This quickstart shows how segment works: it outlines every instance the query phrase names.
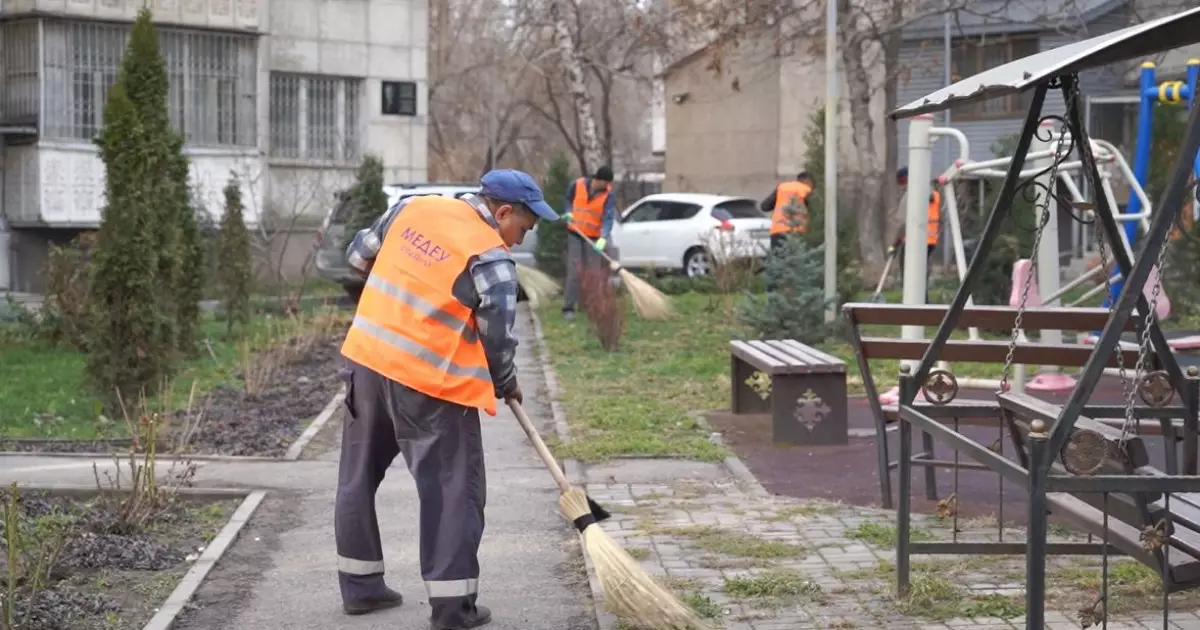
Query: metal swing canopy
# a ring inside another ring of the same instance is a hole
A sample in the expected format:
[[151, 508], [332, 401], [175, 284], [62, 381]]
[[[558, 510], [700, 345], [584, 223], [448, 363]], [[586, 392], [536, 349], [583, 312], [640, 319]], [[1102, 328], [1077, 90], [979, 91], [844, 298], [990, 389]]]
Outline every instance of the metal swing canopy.
[[894, 110], [889, 116], [897, 120], [941, 111], [957, 106], [1023, 92], [1053, 77], [1082, 71], [1132, 59], [1145, 57], [1200, 42], [1200, 6], [1191, 9], [1025, 57], [962, 80]]

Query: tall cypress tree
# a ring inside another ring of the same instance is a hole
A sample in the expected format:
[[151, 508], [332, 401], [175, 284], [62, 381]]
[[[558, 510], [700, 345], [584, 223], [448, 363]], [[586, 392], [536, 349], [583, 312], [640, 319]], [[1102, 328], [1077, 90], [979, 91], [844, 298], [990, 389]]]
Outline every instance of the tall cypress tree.
[[167, 104], [169, 80], [150, 10], [142, 8], [134, 25], [121, 69], [126, 79], [126, 89], [159, 167], [148, 173], [147, 185], [152, 192], [159, 218], [157, 224], [160, 252], [158, 274], [163, 291], [160, 299], [171, 319], [172, 347], [186, 354], [194, 351], [199, 312], [198, 303], [202, 295], [204, 280], [203, 248], [191, 203], [188, 185], [189, 162], [183, 151], [183, 138], [172, 129]]
[[351, 206], [351, 213], [345, 228], [345, 246], [348, 246], [358, 231], [368, 228], [388, 210], [388, 198], [384, 188], [383, 165], [380, 159], [373, 155], [366, 155], [357, 170], [355, 183], [349, 192], [349, 199]]
[[220, 297], [224, 303], [227, 327], [227, 332], [231, 332], [235, 324], [245, 324], [249, 318], [249, 301], [252, 279], [250, 239], [243, 215], [244, 208], [240, 190], [235, 179], [231, 177], [224, 190], [225, 204], [217, 237], [217, 277]]
[[88, 345], [88, 373], [99, 394], [111, 402], [118, 391], [127, 401], [142, 391], [151, 392], [171, 370], [172, 342], [170, 312], [163, 308], [161, 285], [158, 275], [162, 253], [159, 241], [158, 215], [151, 185], [153, 172], [162, 167], [125, 87], [127, 78], [123, 73], [110, 91], [104, 114], [104, 127], [97, 141], [106, 171], [106, 200], [94, 256], [94, 274], [89, 297], [93, 336]]

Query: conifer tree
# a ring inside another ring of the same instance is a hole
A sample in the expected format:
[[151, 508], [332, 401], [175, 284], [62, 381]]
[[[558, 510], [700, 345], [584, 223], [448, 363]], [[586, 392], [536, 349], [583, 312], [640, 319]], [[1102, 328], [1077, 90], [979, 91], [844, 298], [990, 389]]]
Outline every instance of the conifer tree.
[[368, 228], [388, 210], [388, 197], [384, 190], [383, 165], [379, 158], [373, 155], [366, 155], [361, 163], [356, 173], [355, 185], [349, 191], [350, 214], [345, 230], [345, 244], [347, 247], [358, 231]]
[[[537, 227], [537, 240], [535, 246], [534, 257], [539, 269], [558, 278], [564, 278], [566, 270], [565, 259], [567, 237], [566, 222], [539, 221]], [[561, 196], [570, 183], [570, 163], [564, 154], [558, 153], [552, 157], [543, 182], [543, 187], [548, 203], [561, 215], [570, 209], [561, 207]]]
[[94, 256], [94, 274], [89, 297], [89, 309], [93, 322], [91, 339], [88, 345], [88, 373], [98, 393], [112, 403], [117, 391], [128, 401], [142, 391], [152, 392], [164, 376], [170, 375], [173, 341], [169, 312], [163, 308], [162, 289], [158, 275], [162, 253], [159, 241], [158, 214], [150, 184], [153, 171], [161, 166], [136, 110], [125, 89], [126, 78], [123, 73], [110, 91], [104, 113], [104, 126], [97, 141], [106, 172], [106, 200]]
[[227, 332], [232, 332], [235, 324], [245, 325], [249, 319], [249, 302], [252, 277], [250, 239], [243, 215], [244, 208], [240, 191], [235, 178], [231, 177], [224, 190], [225, 203], [217, 239], [217, 282], [226, 315]]

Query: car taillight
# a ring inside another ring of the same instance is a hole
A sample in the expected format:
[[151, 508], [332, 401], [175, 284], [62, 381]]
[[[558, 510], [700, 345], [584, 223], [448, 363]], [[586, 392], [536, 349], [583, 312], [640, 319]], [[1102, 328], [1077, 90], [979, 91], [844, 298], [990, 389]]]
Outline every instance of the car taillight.
[[720, 231], [728, 232], [732, 232], [735, 230], [735, 226], [727, 220], [723, 220], [717, 227], [716, 229]]

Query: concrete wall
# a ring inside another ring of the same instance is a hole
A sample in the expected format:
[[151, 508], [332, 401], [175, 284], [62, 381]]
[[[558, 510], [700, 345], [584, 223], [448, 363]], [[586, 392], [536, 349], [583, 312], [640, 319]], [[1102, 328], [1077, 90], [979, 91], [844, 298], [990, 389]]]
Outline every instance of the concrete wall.
[[[268, 94], [270, 71], [365, 78], [360, 104], [362, 151], [380, 156], [385, 166], [385, 181], [423, 181], [427, 179], [427, 138], [428, 122], [427, 57], [428, 0], [271, 0], [269, 34], [261, 53], [260, 93]], [[317, 164], [269, 157], [272, 184], [268, 202], [295, 208], [297, 196], [306, 197], [316, 190], [322, 196], [312, 204], [312, 212], [323, 214], [332, 202], [332, 193], [352, 175], [355, 164]], [[381, 83], [385, 80], [414, 81], [417, 85], [417, 116], [385, 116], [381, 114]], [[260, 130], [269, 135], [269, 111], [266, 105], [260, 108]], [[275, 186], [283, 181], [299, 188], [301, 192]]]
[[153, 10], [156, 23], [244, 30], [259, 30], [263, 24], [262, 19], [267, 0], [227, 0], [210, 2], [206, 0], [152, 0], [148, 2], [141, 0], [7, 0], [0, 4], [0, 14], [16, 14], [36, 11], [40, 13], [129, 21], [133, 20], [143, 5], [147, 5]]
[[776, 184], [779, 152], [780, 62], [763, 43], [748, 41], [722, 56], [720, 75], [705, 67], [712, 61], [712, 53], [702, 53], [676, 67], [666, 78], [665, 91], [666, 125], [665, 192], [701, 192], [762, 197]]

